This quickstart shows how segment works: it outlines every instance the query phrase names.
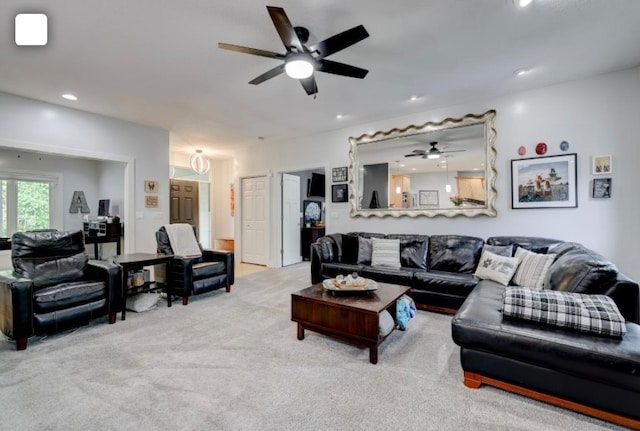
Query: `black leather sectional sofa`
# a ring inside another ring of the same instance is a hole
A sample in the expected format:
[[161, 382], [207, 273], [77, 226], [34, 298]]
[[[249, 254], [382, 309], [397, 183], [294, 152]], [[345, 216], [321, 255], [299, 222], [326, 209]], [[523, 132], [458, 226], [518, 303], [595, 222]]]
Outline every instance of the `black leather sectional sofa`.
[[[486, 239], [455, 235], [387, 235], [357, 232], [345, 234], [333, 234], [322, 238], [312, 245], [311, 276], [313, 283], [352, 271], [374, 280], [412, 286], [411, 294], [420, 308], [455, 312], [452, 322], [452, 340], [459, 345], [465, 385], [474, 389], [484, 383], [640, 430], [640, 299], [639, 284], [622, 274], [612, 262], [580, 244], [545, 238], [518, 236], [497, 236]], [[603, 294], [613, 299], [626, 321], [626, 334], [620, 339], [506, 317], [502, 314], [505, 286], [490, 280], [478, 280], [473, 275], [485, 244], [499, 246], [514, 244], [533, 251], [553, 253], [556, 257], [548, 272], [545, 289], [588, 294]], [[354, 261], [349, 254], [351, 237], [399, 238], [401, 250], [401, 268], [372, 267], [370, 263]]]
[[[356, 272], [364, 277], [378, 281], [410, 286], [412, 290], [412, 296], [418, 308], [455, 313], [478, 283], [474, 275], [485, 241], [478, 237], [458, 235], [430, 235], [386, 234], [362, 232], [353, 232], [345, 234], [331, 234], [321, 238], [311, 246], [311, 283], [318, 283], [327, 278], [333, 278], [337, 275]], [[372, 266], [370, 261], [357, 259], [358, 237], [374, 238], [398, 239], [400, 243], [401, 268], [395, 268]], [[512, 237], [490, 237], [485, 243], [498, 245], [507, 242], [534, 250], [558, 244], [563, 241], [542, 238], [514, 236]]]

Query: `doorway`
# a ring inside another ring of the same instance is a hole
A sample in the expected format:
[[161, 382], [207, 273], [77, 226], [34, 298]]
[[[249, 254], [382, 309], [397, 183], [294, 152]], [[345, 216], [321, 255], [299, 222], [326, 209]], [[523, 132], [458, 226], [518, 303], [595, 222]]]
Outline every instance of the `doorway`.
[[[326, 189], [325, 168], [317, 168], [305, 170], [282, 173], [281, 219], [282, 223], [281, 230], [281, 262], [282, 266], [290, 265], [310, 258], [310, 244], [325, 233], [324, 224], [325, 220], [324, 207]], [[309, 201], [315, 201], [322, 209], [319, 219], [313, 221], [307, 220], [303, 214], [305, 203]], [[293, 180], [297, 183], [297, 199], [292, 195], [295, 187]], [[296, 182], [291, 177], [297, 178]]]

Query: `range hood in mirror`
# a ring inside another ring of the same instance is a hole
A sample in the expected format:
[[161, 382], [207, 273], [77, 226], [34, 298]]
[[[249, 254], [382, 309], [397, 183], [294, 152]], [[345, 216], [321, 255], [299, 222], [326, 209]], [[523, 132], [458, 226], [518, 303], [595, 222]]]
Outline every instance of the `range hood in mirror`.
[[494, 123], [496, 112], [491, 110], [479, 115], [468, 114], [461, 118], [448, 118], [439, 122], [428, 122], [419, 126], [413, 125], [350, 138], [349, 194], [350, 216], [375, 217], [424, 216], [428, 217], [441, 216], [451, 217], [459, 215], [470, 217], [481, 215], [496, 216], [495, 162], [496, 154], [495, 144], [496, 134]]

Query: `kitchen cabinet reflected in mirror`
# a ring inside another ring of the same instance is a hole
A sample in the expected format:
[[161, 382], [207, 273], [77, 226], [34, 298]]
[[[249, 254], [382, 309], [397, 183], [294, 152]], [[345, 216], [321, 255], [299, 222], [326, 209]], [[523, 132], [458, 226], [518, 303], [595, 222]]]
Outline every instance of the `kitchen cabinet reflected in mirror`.
[[495, 130], [493, 126], [496, 111], [489, 111], [481, 115], [470, 114], [458, 119], [449, 118], [441, 122], [430, 122], [420, 126], [410, 126], [351, 139], [350, 162], [350, 199], [352, 216], [433, 216], [442, 215], [451, 217], [456, 215], [475, 216], [481, 214], [495, 216], [496, 212], [494, 205], [496, 196], [495, 185]]

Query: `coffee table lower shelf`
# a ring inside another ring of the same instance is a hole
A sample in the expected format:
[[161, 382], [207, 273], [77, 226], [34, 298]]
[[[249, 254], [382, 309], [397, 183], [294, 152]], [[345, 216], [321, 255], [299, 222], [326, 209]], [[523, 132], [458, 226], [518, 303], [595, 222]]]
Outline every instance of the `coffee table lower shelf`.
[[397, 299], [409, 291], [409, 287], [381, 283], [378, 290], [364, 294], [349, 296], [335, 296], [326, 291], [321, 284], [317, 284], [292, 294], [292, 321], [297, 322], [297, 338], [303, 341], [306, 329], [361, 347], [369, 348], [369, 359], [372, 364], [378, 363], [378, 346], [388, 337], [379, 335], [379, 318], [382, 311], [387, 310], [394, 316]]

